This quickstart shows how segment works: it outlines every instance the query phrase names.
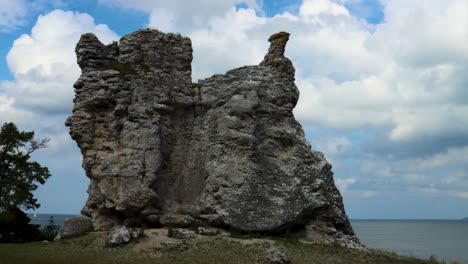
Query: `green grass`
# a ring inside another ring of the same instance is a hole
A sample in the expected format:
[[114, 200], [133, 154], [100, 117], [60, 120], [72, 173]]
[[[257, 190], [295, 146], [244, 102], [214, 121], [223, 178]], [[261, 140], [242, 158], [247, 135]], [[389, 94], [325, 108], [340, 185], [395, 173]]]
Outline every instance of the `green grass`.
[[[160, 264], [197, 263], [201, 264], [220, 263], [224, 264], [235, 263], [243, 264], [256, 263], [266, 263], [264, 256], [267, 245], [258, 244], [248, 245], [220, 238], [214, 238], [187, 245], [183, 245], [175, 249], [154, 249], [142, 251], [137, 249], [135, 242], [121, 247], [108, 248], [104, 246], [104, 235], [88, 234], [88, 235], [72, 239], [46, 243], [38, 242], [19, 244], [0, 244], [0, 264], [26, 264], [30, 263], [41, 264], [72, 264], [91, 263], [104, 264], [135, 263], [142, 264], [156, 263]], [[387, 252], [371, 250], [367, 251], [351, 250], [337, 247], [310, 245], [303, 244], [291, 239], [275, 239], [275, 241], [286, 249], [293, 263], [312, 263], [317, 264], [321, 263], [332, 264], [373, 263], [386, 264], [433, 264], [438, 263], [435, 259], [425, 260], [408, 257], [403, 257]]]

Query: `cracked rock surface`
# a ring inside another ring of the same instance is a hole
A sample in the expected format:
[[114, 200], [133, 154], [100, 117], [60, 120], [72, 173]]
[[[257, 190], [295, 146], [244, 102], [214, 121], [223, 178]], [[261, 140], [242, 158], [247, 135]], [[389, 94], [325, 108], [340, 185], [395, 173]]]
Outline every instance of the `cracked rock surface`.
[[192, 83], [191, 78], [192, 46], [189, 38], [175, 34], [146, 29], [137, 31], [112, 44], [104, 45], [92, 34], [84, 34], [76, 46], [78, 61], [83, 73], [74, 85], [75, 94], [73, 115], [66, 120], [72, 137], [78, 144], [83, 156], [83, 167], [91, 182], [88, 190], [89, 198], [81, 213], [91, 218], [95, 229], [100, 230], [123, 224], [131, 226], [172, 226], [185, 227], [205, 225], [245, 231], [278, 233], [293, 232], [313, 242], [354, 247], [361, 247], [345, 213], [341, 196], [334, 183], [331, 167], [322, 153], [311, 149], [300, 124], [295, 120], [292, 111], [298, 100], [299, 92], [294, 82], [295, 69], [283, 52], [290, 35], [284, 31], [270, 36], [271, 45], [264, 59], [259, 65], [242, 67]]

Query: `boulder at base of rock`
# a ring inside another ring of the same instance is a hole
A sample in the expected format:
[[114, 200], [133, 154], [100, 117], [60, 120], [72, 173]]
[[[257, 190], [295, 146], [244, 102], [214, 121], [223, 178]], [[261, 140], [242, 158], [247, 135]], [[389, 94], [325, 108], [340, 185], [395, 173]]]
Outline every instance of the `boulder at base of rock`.
[[64, 227], [63, 232], [58, 239], [70, 237], [80, 235], [87, 232], [93, 231], [93, 225], [91, 219], [85, 216], [73, 216], [75, 217], [66, 218], [64, 222]]
[[110, 231], [106, 241], [107, 245], [112, 246], [116, 246], [125, 244], [130, 242], [132, 238], [132, 237], [129, 230], [124, 226], [114, 226]]
[[144, 236], [144, 230], [140, 228], [128, 228], [124, 226], [114, 226], [109, 232], [106, 243], [109, 246], [117, 246], [122, 245], [141, 238]]

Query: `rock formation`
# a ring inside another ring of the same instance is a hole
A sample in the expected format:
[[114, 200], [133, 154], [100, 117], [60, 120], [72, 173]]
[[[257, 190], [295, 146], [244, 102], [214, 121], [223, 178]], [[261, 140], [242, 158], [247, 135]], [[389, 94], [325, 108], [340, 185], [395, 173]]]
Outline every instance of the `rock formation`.
[[75, 217], [70, 217], [65, 219], [64, 222], [63, 230], [62, 234], [60, 234], [59, 238], [66, 238], [80, 235], [89, 232], [93, 230], [93, 224], [89, 217], [81, 216], [73, 216]]
[[361, 247], [344, 211], [341, 195], [334, 184], [331, 166], [320, 152], [312, 150], [292, 112], [298, 100], [299, 92], [294, 82], [295, 68], [283, 54], [290, 34], [282, 32], [270, 36], [271, 45], [265, 58], [258, 66], [244, 66], [193, 84], [191, 78], [192, 48], [190, 39], [177, 34], [167, 34], [154, 30], [140, 30], [124, 37], [118, 42], [105, 46], [92, 34], [83, 34], [75, 50], [83, 73], [74, 85], [76, 95], [73, 115], [66, 122], [83, 155], [83, 168], [90, 179], [89, 198], [81, 213], [92, 218], [94, 229], [108, 229], [115, 225], [142, 226], [214, 226], [244, 231], [281, 233], [285, 232], [296, 233], [314, 242], [354, 247]]

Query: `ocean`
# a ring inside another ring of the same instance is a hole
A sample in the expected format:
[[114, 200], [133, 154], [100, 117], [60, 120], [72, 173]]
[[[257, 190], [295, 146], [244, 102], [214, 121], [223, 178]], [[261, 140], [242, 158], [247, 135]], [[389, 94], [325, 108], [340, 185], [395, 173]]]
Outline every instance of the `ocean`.
[[468, 221], [448, 220], [352, 220], [351, 223], [355, 231], [363, 244], [370, 248], [384, 249], [402, 255], [406, 255], [427, 258], [431, 256], [436, 256], [439, 260], [452, 261], [457, 261], [468, 264]]
[[50, 217], [52, 216], [55, 223], [55, 225], [60, 225], [61, 229], [63, 226], [65, 219], [76, 215], [53, 214], [37, 214], [35, 217], [34, 214], [28, 214], [28, 215], [31, 219], [31, 224], [34, 224], [44, 226], [49, 224]]
[[[444, 220], [351, 220], [352, 226], [363, 244], [370, 248], [381, 249], [403, 255], [414, 256], [424, 258], [428, 258], [435, 255], [439, 260], [452, 261], [458, 261], [464, 264], [468, 264], [468, 221]], [[33, 224], [38, 224], [43, 226], [48, 224], [50, 216], [54, 216], [54, 223], [63, 227], [64, 220], [73, 215], [61, 215], [39, 214], [35, 217], [30, 214]]]

